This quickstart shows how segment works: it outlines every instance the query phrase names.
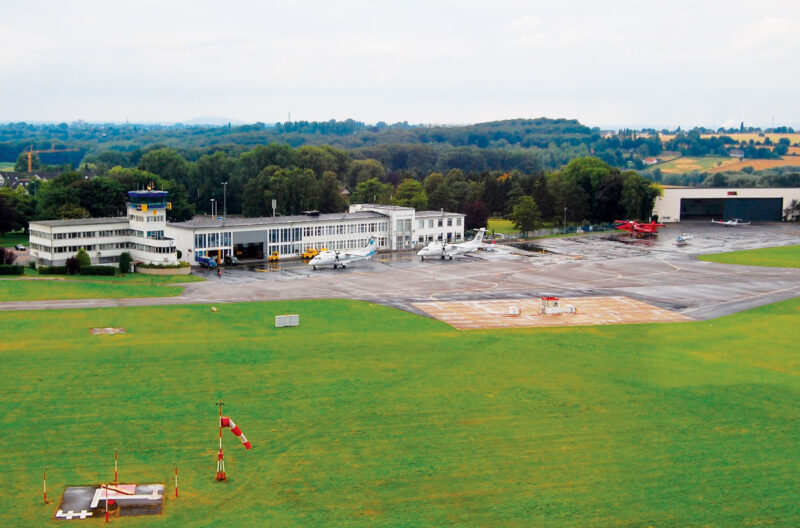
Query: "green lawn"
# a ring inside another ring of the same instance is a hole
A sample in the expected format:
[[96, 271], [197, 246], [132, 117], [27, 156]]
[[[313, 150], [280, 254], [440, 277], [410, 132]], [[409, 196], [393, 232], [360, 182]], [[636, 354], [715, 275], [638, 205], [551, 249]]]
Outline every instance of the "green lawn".
[[784, 267], [795, 268], [800, 267], [800, 245], [793, 246], [776, 247], [706, 255], [698, 257], [701, 260], [729, 264], [747, 265], [773, 267]]
[[497, 218], [489, 218], [487, 227], [487, 231], [490, 235], [494, 231], [495, 233], [504, 234], [514, 234], [520, 232], [514, 226], [512, 221], [507, 219]]
[[0, 276], [0, 302], [21, 301], [110, 298], [178, 296], [182, 291], [182, 287], [169, 284], [203, 281], [202, 277], [192, 275], [184, 276], [152, 276], [137, 274], [128, 274], [124, 276], [78, 276], [41, 275], [26, 267], [24, 277]]
[[27, 248], [29, 244], [29, 238], [27, 233], [19, 232], [9, 232], [4, 235], [0, 235], [0, 247], [12, 247], [18, 244], [24, 244]]
[[[711, 321], [675, 324], [458, 332], [442, 323], [384, 307], [352, 301], [304, 301], [218, 305], [216, 314], [207, 306], [190, 306], [0, 313], [0, 352], [3, 492], [0, 496], [0, 526], [50, 526], [64, 485], [94, 484], [112, 478], [114, 447], [119, 449], [122, 482], [164, 482], [172, 495], [172, 462], [180, 464], [181, 498], [169, 498], [163, 516], [122, 520], [126, 526], [158, 527], [253, 526], [487, 526], [520, 527], [677, 526], [797, 526], [800, 513], [796, 490], [800, 489], [800, 360], [795, 333], [800, 320], [800, 298]], [[216, 403], [219, 398], [255, 447], [247, 452], [228, 431], [224, 435], [229, 482], [215, 483]], [[273, 316], [299, 312], [301, 328], [274, 329]], [[89, 327], [126, 327], [125, 335], [90, 335]], [[41, 468], [48, 466], [49, 505], [41, 505]]]

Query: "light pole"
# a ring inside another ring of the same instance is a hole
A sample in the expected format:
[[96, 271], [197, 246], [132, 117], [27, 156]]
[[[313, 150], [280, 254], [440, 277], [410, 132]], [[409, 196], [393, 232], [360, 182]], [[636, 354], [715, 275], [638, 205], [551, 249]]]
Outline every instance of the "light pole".
[[564, 234], [566, 234], [566, 218], [567, 208], [565, 205], [564, 210]]
[[210, 199], [211, 205], [211, 215], [213, 219], [215, 216], [214, 207], [215, 209], [215, 199], [213, 198]]
[[223, 187], [223, 217], [225, 218], [227, 217], [226, 200], [226, 187], [228, 182], [227, 181], [222, 183]]

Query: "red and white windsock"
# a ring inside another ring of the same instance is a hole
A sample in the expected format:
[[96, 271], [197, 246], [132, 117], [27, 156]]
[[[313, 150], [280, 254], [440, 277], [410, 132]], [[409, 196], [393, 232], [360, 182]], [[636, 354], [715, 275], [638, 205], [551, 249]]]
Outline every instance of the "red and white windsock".
[[224, 428], [229, 427], [231, 431], [235, 436], [239, 437], [243, 444], [246, 449], [251, 449], [252, 445], [246, 438], [241, 429], [237, 426], [233, 420], [228, 417], [220, 417], [220, 426]]

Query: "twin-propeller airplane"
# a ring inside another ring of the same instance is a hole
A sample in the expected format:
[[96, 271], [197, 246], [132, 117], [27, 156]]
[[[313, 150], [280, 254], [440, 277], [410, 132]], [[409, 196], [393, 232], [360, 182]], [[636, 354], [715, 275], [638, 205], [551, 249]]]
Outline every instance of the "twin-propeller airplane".
[[473, 239], [466, 242], [455, 244], [445, 244], [438, 242], [434, 242], [429, 244], [420, 250], [417, 254], [423, 261], [426, 258], [433, 258], [448, 259], [452, 260], [454, 256], [466, 254], [477, 250], [482, 247], [482, 242], [485, 231], [485, 228], [481, 228]]

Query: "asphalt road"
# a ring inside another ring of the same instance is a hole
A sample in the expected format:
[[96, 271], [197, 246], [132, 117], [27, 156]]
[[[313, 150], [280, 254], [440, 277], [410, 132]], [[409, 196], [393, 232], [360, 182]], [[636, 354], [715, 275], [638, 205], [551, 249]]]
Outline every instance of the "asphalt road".
[[[696, 255], [762, 247], [800, 244], [800, 226], [773, 224], [727, 228], [703, 222], [667, 226], [657, 238], [640, 240], [616, 233], [593, 234], [589, 236], [538, 240], [538, 252], [504, 248], [456, 258], [452, 261], [428, 260], [422, 262], [412, 253], [383, 254], [343, 269], [325, 269], [314, 271], [301, 262], [282, 262], [277, 266], [261, 265], [226, 268], [221, 279], [213, 272], [201, 270], [196, 273], [209, 275], [206, 282], [188, 284], [180, 297], [0, 303], [0, 310], [133, 306], [323, 298], [350, 298], [380, 303], [418, 313], [410, 303], [431, 300], [463, 300], [538, 297], [544, 295], [570, 296], [623, 295], [677, 311], [697, 319], [709, 319], [800, 295], [800, 269], [750, 267], [701, 262]], [[687, 246], [679, 247], [674, 244], [675, 237], [682, 232], [696, 235]]]

